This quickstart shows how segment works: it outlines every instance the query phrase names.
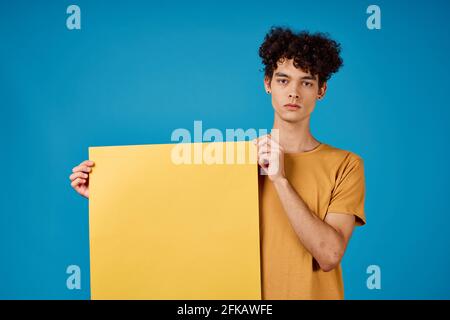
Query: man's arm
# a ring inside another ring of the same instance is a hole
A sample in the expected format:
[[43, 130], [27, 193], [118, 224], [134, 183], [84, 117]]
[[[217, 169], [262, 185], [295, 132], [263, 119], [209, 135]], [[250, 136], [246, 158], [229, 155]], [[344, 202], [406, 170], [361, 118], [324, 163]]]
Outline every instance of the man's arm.
[[330, 271], [338, 266], [344, 254], [355, 225], [355, 215], [335, 213], [328, 213], [323, 221], [308, 209], [308, 207], [294, 189], [285, 176], [284, 167], [284, 149], [268, 135], [257, 139], [254, 143], [258, 146], [258, 162], [263, 171], [267, 175], [274, 185], [280, 200], [295, 232], [303, 245], [312, 255], [316, 260], [323, 271]]
[[305, 248], [309, 251], [319, 264], [322, 270], [327, 272], [332, 270], [338, 266], [344, 254], [355, 225], [355, 216], [353, 215], [334, 213], [328, 213], [324, 221], [311, 212], [307, 206], [291, 185], [286, 178], [280, 178], [273, 182], [283, 207], [288, 217], [295, 232]]

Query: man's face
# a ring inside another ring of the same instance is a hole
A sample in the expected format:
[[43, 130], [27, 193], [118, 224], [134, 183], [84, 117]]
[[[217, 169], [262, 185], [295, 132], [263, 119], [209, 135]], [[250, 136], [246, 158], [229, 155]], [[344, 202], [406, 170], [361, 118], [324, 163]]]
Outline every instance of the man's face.
[[[296, 68], [293, 63], [293, 59], [285, 59], [278, 63], [276, 70], [275, 68], [271, 81], [267, 77], [265, 80], [266, 91], [270, 91], [272, 96], [272, 104], [276, 114], [280, 118], [285, 121], [293, 123], [302, 121], [308, 118], [315, 108], [316, 100], [320, 97], [324, 95], [326, 88], [326, 82], [319, 91], [318, 75], [313, 76], [301, 70]], [[297, 104], [299, 107], [288, 106], [288, 104]]]

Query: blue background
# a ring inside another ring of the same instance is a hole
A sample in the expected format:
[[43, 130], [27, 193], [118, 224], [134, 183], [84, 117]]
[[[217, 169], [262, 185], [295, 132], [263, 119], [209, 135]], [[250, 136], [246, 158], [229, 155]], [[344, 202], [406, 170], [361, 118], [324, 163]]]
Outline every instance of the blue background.
[[[448, 165], [449, 109], [447, 94], [449, 35], [448, 15], [449, 1], [284, 1], [186, 1], [180, 2], [120, 1], [0, 1], [0, 78], [1, 142], [0, 299], [90, 299], [88, 201], [74, 192], [68, 178], [73, 167], [88, 157], [88, 146], [169, 143], [172, 131], [180, 127], [192, 130], [194, 120], [203, 120], [203, 128], [271, 128], [273, 116], [270, 100], [264, 92], [262, 66], [257, 53], [265, 34], [272, 25], [285, 25], [297, 30], [326, 31], [343, 45], [344, 68], [330, 80], [327, 96], [318, 106], [312, 118], [312, 132], [319, 140], [361, 155], [365, 161], [367, 193], [366, 205], [367, 225], [355, 231], [343, 261], [346, 299], [407, 299], [450, 298], [450, 284], [448, 187], [449, 175]], [[381, 7], [382, 30], [368, 30], [366, 9], [372, 3]], [[82, 290], [68, 290], [66, 268], [72, 264], [81, 266]], [[66, 9], [72, 3], [81, 7], [81, 30], [68, 30]], [[374, 264], [381, 267], [381, 290], [368, 290], [366, 268]]]

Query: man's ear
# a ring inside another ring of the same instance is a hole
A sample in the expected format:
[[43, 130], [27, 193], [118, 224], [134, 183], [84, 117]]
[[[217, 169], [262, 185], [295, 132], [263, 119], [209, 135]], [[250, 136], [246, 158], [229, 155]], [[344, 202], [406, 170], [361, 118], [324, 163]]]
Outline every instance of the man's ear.
[[269, 77], [265, 77], [264, 80], [264, 85], [266, 93], [270, 93], [271, 91], [271, 85], [270, 87], [271, 79]]
[[327, 88], [327, 82], [324, 82], [320, 88], [319, 87], [318, 94], [318, 98], [319, 100], [323, 98], [325, 96]]

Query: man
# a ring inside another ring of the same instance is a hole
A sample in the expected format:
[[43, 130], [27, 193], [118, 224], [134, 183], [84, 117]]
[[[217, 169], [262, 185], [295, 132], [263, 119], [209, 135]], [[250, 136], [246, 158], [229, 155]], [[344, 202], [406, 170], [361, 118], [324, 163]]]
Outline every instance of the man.
[[324, 97], [331, 74], [336, 72], [342, 64], [339, 45], [324, 34], [294, 33], [290, 29], [273, 28], [266, 36], [259, 52], [265, 66], [265, 88], [267, 93], [271, 94], [274, 111], [274, 121], [273, 128], [278, 130], [278, 139], [269, 135], [258, 139], [258, 161], [266, 174], [260, 181], [262, 279], [263, 299], [344, 299], [344, 290], [340, 263], [355, 225], [365, 225], [364, 204], [365, 191], [363, 161], [357, 154], [335, 148], [315, 140], [310, 131], [310, 118], [317, 101]]
[[[260, 177], [262, 295], [263, 299], [343, 299], [344, 291], [340, 263], [355, 225], [365, 225], [364, 204], [365, 191], [363, 161], [357, 154], [335, 148], [316, 140], [310, 132], [310, 118], [317, 101], [324, 97], [330, 76], [341, 67], [340, 45], [323, 34], [295, 33], [288, 29], [271, 28], [259, 50], [265, 68], [264, 85], [267, 93], [271, 94], [274, 111], [274, 128], [278, 133], [277, 137], [268, 135], [254, 141], [258, 146], [258, 162], [265, 174]], [[70, 178], [74, 189], [83, 196], [89, 197], [89, 173], [95, 163], [86, 160], [74, 168]]]

